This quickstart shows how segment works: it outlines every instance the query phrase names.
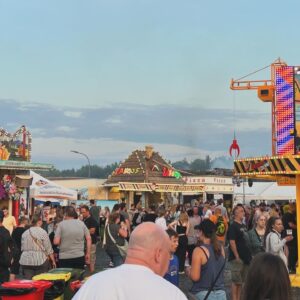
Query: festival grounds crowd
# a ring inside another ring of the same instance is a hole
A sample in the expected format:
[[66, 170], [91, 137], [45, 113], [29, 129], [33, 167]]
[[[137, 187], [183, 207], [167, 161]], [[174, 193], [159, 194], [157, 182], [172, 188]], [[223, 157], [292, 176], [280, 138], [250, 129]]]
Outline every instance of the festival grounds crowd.
[[[111, 211], [108, 207], [101, 209], [92, 199], [89, 206], [83, 205], [76, 207], [75, 203], [66, 207], [52, 207], [50, 202], [46, 202], [43, 207], [36, 207], [33, 215], [30, 220], [24, 215], [19, 217], [18, 226], [14, 217], [9, 215], [7, 206], [0, 210], [0, 283], [20, 278], [29, 279], [54, 267], [83, 269], [88, 267], [88, 273], [93, 274], [74, 296], [75, 300], [94, 299], [128, 299], [132, 300], [139, 299], [195, 299], [226, 300], [226, 291], [224, 281], [225, 265], [231, 272], [231, 300], [269, 299], [274, 300], [291, 299], [291, 294], [289, 273], [295, 273], [298, 259], [297, 252], [296, 210], [294, 202], [280, 205], [262, 203], [246, 206], [238, 204], [229, 211], [224, 207], [222, 198], [216, 202], [201, 202], [193, 201], [193, 205], [188, 204], [169, 207], [162, 205], [154, 206], [144, 209], [139, 203], [128, 208], [124, 202], [115, 205]], [[95, 272], [96, 254], [97, 244], [103, 248], [111, 260], [107, 270]], [[190, 291], [186, 295], [178, 288], [181, 276], [187, 276], [193, 283]]]

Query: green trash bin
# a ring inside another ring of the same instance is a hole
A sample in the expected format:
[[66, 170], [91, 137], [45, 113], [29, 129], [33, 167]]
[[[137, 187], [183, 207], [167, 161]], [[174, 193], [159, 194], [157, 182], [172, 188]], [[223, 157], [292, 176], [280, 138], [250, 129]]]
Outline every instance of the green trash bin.
[[85, 271], [84, 269], [66, 268], [56, 268], [48, 271], [48, 273], [57, 274], [67, 273], [71, 273], [71, 276], [70, 280], [66, 283], [66, 286], [64, 296], [64, 300], [71, 300], [75, 293], [71, 290], [70, 286], [70, 282], [77, 280], [83, 280], [84, 275]]

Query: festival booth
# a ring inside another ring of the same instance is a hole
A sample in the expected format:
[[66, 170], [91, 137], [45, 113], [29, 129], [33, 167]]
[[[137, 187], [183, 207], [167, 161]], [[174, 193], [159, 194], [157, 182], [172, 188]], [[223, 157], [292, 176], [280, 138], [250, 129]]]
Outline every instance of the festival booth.
[[263, 201], [269, 201], [273, 202], [278, 201], [296, 201], [296, 191], [295, 186], [278, 186], [276, 182], [254, 182], [252, 187], [249, 187], [247, 183], [244, 184], [244, 188], [242, 185], [238, 187], [236, 185], [234, 188], [234, 203], [242, 203], [249, 204], [252, 199], [258, 202]]
[[30, 162], [31, 156], [31, 135], [25, 126], [21, 126], [16, 132], [12, 134], [0, 127], [0, 209], [5, 206], [9, 207], [9, 212], [18, 219], [21, 209], [27, 213], [30, 211], [29, 195], [29, 187], [32, 182], [32, 178], [30, 175], [30, 170], [47, 170], [53, 168], [53, 166], [49, 164], [34, 163]]
[[[72, 189], [66, 188], [56, 183], [45, 178], [33, 171], [30, 171], [30, 175], [32, 178], [32, 184], [30, 187], [30, 199], [34, 199], [36, 205], [42, 202], [49, 201], [53, 203], [62, 203], [68, 200], [77, 200], [77, 191]], [[67, 202], [63, 204], [67, 204]]]
[[184, 202], [190, 202], [194, 200], [194, 199], [201, 200], [204, 202], [209, 201], [213, 201], [219, 199], [224, 199], [224, 205], [228, 208], [232, 208], [233, 200], [233, 184], [231, 176], [184, 176], [183, 179], [187, 184], [203, 184], [204, 188], [202, 193], [193, 193], [183, 192]]
[[204, 184], [187, 184], [182, 178], [181, 173], [173, 168], [171, 164], [166, 161], [158, 152], [154, 152], [152, 146], [146, 146], [144, 151], [142, 150], [136, 150], [132, 152], [126, 160], [122, 162], [114, 172], [110, 176], [107, 180], [104, 185], [107, 191], [107, 197], [111, 198], [109, 194], [114, 193], [118, 194], [119, 199], [125, 199], [128, 205], [139, 203], [140, 201], [143, 207], [148, 207], [153, 204], [156, 206], [163, 203], [167, 206], [174, 204], [182, 203], [182, 193], [185, 192], [202, 193], [204, 188]]

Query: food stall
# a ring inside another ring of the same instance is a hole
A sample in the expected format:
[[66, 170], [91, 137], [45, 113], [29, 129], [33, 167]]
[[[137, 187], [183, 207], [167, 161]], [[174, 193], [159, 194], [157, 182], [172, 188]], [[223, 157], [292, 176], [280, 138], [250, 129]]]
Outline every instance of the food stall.
[[128, 205], [135, 204], [135, 206], [140, 201], [143, 207], [148, 207], [153, 204], [157, 206], [163, 204], [167, 206], [182, 203], [182, 192], [203, 192], [204, 186], [203, 184], [187, 184], [182, 178], [181, 173], [177, 170], [165, 159], [157, 152], [155, 152], [152, 146], [146, 146], [144, 150], [134, 150], [127, 159], [123, 161], [113, 173], [108, 178], [104, 185], [106, 187], [108, 195], [112, 193], [118, 193], [120, 199], [125, 200]]
[[29, 201], [29, 187], [32, 182], [32, 178], [30, 175], [30, 170], [47, 170], [53, 168], [52, 164], [35, 163], [31, 162], [31, 143], [32, 141], [30, 132], [26, 128], [25, 126], [21, 126], [15, 133], [11, 133], [0, 127], [0, 209], [5, 206], [8, 207], [10, 214], [14, 215], [18, 219], [21, 211], [28, 214], [31, 208]]

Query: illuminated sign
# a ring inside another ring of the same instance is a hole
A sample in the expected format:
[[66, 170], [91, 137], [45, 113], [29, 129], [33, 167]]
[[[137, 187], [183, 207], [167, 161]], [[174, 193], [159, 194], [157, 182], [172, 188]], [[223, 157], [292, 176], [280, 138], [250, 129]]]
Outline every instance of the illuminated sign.
[[24, 127], [26, 126], [21, 126], [16, 132], [12, 134], [7, 132], [4, 128], [0, 128], [0, 161], [9, 161], [7, 160], [16, 161], [30, 161], [31, 145], [32, 140], [31, 139], [31, 135], [29, 131]]
[[234, 161], [234, 174], [238, 176], [265, 175], [281, 175], [285, 174], [290, 175], [300, 174], [300, 155], [288, 155], [286, 156], [279, 156], [252, 158], [242, 159]]
[[205, 187], [204, 185], [200, 185], [172, 184], [167, 184], [145, 183], [136, 183], [124, 182], [120, 182], [119, 185], [119, 189], [123, 191], [135, 191], [156, 192], [203, 192], [205, 191]]
[[295, 118], [294, 107], [294, 67], [288, 66], [276, 68], [276, 72], [275, 76], [276, 84], [275, 83], [276, 91], [276, 126], [277, 148], [277, 154], [279, 155], [294, 154], [295, 150], [295, 141], [294, 134], [295, 126], [294, 122]]

